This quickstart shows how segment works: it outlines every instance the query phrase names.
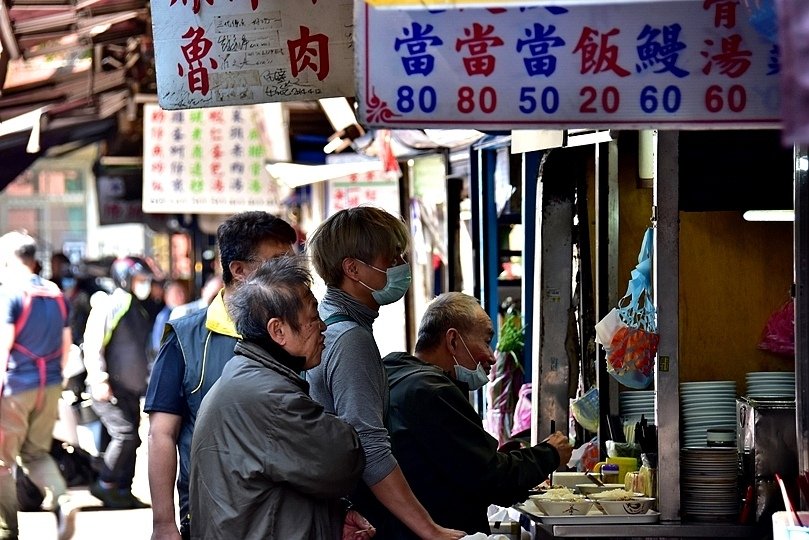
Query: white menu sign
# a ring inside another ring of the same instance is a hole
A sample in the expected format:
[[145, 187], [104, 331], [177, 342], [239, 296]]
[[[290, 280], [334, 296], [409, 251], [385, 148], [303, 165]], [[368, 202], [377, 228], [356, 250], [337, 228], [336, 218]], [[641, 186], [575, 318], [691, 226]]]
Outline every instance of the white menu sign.
[[230, 107], [181, 111], [165, 111], [151, 103], [144, 106], [144, 124], [143, 211], [158, 213], [230, 213], [251, 210], [277, 212], [284, 194], [265, 169], [266, 151], [254, 109], [250, 107]]
[[365, 4], [357, 7], [358, 91], [362, 124], [398, 128], [422, 127], [495, 129], [565, 128], [574, 127], [700, 129], [715, 127], [776, 127], [780, 124], [779, 48], [750, 25], [749, 12], [736, 0], [673, 1], [657, 2], [529, 7], [410, 10], [377, 9]]
[[175, 109], [299, 100], [312, 100], [326, 97], [354, 95], [353, 6], [351, 0], [152, 0], [151, 5], [159, 103], [165, 109]]

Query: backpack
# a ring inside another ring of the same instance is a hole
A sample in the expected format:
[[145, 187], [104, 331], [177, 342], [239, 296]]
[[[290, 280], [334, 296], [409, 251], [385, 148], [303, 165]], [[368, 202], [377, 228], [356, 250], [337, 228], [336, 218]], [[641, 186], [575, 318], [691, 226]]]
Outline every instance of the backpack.
[[57, 301], [62, 317], [63, 323], [67, 321], [67, 308], [63, 294], [54, 283], [47, 282], [41, 285], [30, 284], [23, 292], [23, 300], [21, 313], [14, 325], [14, 333], [15, 339], [12, 349], [21, 353], [37, 364], [40, 381], [36, 404], [37, 410], [41, 405], [44, 395], [44, 389], [46, 377], [46, 363], [53, 360], [61, 359], [63, 352], [61, 344], [57, 349], [44, 355], [37, 355], [16, 341], [16, 337], [28, 322], [32, 309], [34, 298], [39, 297], [53, 299]]

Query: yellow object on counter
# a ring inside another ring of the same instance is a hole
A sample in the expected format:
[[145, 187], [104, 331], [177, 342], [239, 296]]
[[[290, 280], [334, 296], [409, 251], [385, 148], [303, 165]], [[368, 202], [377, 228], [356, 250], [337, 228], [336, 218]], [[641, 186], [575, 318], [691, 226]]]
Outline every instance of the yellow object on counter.
[[619, 470], [618, 474], [617, 483], [623, 484], [627, 473], [630, 472], [638, 471], [638, 459], [631, 457], [607, 457], [606, 462], [597, 462], [593, 468], [593, 472], [599, 472], [602, 466], [609, 463], [618, 465]]

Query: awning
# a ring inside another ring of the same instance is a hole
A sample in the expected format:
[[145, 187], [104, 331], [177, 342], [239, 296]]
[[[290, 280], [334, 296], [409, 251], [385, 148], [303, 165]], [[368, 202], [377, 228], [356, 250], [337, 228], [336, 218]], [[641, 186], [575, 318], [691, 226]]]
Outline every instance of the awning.
[[512, 7], [590, 5], [597, 4], [613, 5], [619, 3], [636, 3], [640, 0], [365, 0], [370, 5], [380, 8], [415, 9], [451, 9], [469, 7], [503, 8]]
[[64, 145], [71, 144], [70, 148], [75, 149], [108, 137], [115, 133], [117, 129], [117, 122], [114, 118], [98, 119], [94, 117], [90, 117], [83, 119], [73, 118], [53, 121], [48, 125], [41, 129], [38, 142], [38, 149], [31, 148], [31, 130], [19, 130], [0, 136], [0, 162], [4, 163], [0, 171], [0, 192], [39, 158], [45, 156], [48, 150]]

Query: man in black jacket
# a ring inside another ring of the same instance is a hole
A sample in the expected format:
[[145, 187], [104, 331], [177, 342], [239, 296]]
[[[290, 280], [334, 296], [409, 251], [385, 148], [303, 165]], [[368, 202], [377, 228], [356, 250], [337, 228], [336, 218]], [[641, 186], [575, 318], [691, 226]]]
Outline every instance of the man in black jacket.
[[[558, 432], [539, 445], [506, 453], [497, 451], [497, 440], [485, 431], [480, 417], [469, 401], [468, 392], [482, 387], [488, 381], [487, 374], [495, 360], [490, 345], [493, 334], [492, 323], [474, 297], [454, 292], [441, 295], [431, 302], [422, 319], [414, 354], [393, 353], [383, 358], [391, 391], [388, 421], [393, 451], [415, 495], [437, 522], [469, 533], [490, 532], [486, 508], [491, 504], [508, 506], [526, 499], [530, 489], [543, 481], [551, 472], [570, 459], [572, 449], [566, 436]], [[398, 527], [395, 539], [414, 538], [404, 527]]]

